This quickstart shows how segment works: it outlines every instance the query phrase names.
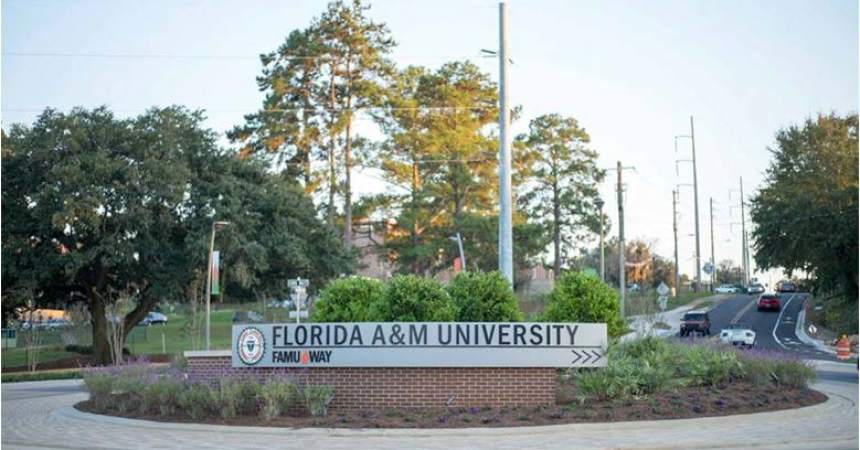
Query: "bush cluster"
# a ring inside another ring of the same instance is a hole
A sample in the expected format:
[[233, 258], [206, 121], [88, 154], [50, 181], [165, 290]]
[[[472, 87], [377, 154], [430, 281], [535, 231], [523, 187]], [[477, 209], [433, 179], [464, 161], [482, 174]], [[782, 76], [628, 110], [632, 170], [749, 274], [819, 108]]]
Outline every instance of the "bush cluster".
[[102, 411], [113, 409], [123, 413], [134, 411], [142, 415], [155, 414], [162, 416], [181, 414], [197, 421], [211, 416], [227, 419], [243, 416], [258, 416], [268, 421], [292, 413], [300, 414], [307, 412], [315, 416], [326, 415], [334, 394], [330, 386], [303, 386], [288, 378], [271, 377], [260, 383], [252, 379], [224, 377], [213, 383], [188, 380], [184, 374], [174, 369], [156, 369], [144, 361], [133, 361], [127, 365], [82, 369], [84, 385], [95, 408]]
[[626, 326], [620, 314], [620, 305], [617, 293], [597, 277], [579, 272], [566, 272], [555, 280], [554, 288], [549, 296], [543, 319], [552, 322], [603, 322], [607, 324], [607, 330], [610, 337], [620, 336], [627, 331]]
[[792, 388], [804, 388], [816, 377], [813, 369], [801, 360], [777, 352], [743, 351], [720, 345], [696, 345], [677, 343], [654, 337], [647, 337], [642, 339], [612, 346], [607, 353], [607, 367], [600, 369], [581, 369], [573, 376], [579, 390], [583, 395], [604, 398], [623, 398], [653, 394], [685, 386], [712, 386], [738, 381], [748, 382], [759, 386], [776, 385]]
[[374, 279], [359, 277], [344, 278], [332, 281], [322, 290], [315, 304], [312, 320], [319, 322], [340, 322], [387, 321], [391, 322], [444, 321], [522, 321], [522, 315], [509, 283], [498, 272], [460, 272], [446, 288], [438, 280], [410, 275], [396, 275], [386, 285]]

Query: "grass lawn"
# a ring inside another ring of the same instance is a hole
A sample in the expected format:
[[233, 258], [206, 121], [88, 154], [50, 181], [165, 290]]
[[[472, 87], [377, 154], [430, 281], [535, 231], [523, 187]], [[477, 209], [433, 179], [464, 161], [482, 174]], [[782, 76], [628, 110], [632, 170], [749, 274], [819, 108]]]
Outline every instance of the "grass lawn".
[[[134, 355], [160, 354], [165, 353], [169, 355], [188, 350], [200, 350], [205, 347], [204, 336], [204, 315], [200, 314], [201, 323], [198, 335], [194, 340], [188, 328], [191, 318], [187, 315], [168, 315], [168, 323], [164, 325], [138, 326], [131, 331], [125, 345]], [[211, 335], [211, 348], [216, 351], [229, 349], [231, 337], [232, 319], [235, 309], [219, 309], [212, 312]], [[67, 352], [57, 332], [52, 330], [46, 332], [42, 339], [43, 345], [39, 358], [40, 364], [79, 355], [77, 353]], [[26, 352], [23, 346], [23, 339], [19, 338], [19, 348], [2, 349], [2, 367], [14, 367], [26, 365]], [[280, 322], [288, 321], [286, 309], [271, 309], [267, 314], [267, 319]], [[90, 344], [90, 334], [88, 329], [77, 341], [84, 345]]]
[[[10, 367], [25, 366], [27, 363], [26, 349], [19, 347], [17, 348], [2, 349], [2, 367]], [[39, 361], [42, 362], [51, 361], [76, 356], [78, 355], [72, 352], [68, 352], [61, 349], [48, 347], [46, 348], [42, 348], [39, 353]]]

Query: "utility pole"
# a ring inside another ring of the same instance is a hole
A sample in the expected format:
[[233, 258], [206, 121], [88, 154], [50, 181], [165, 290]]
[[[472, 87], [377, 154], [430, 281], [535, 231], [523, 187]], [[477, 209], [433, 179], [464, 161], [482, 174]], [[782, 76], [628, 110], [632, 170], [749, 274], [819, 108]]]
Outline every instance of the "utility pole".
[[622, 174], [623, 170], [621, 161], [617, 161], [617, 190], [619, 225], [619, 275], [620, 297], [620, 308], [621, 316], [625, 317], [626, 290], [625, 269], [626, 249], [624, 233], [624, 215]]
[[691, 137], [692, 145], [692, 159], [693, 175], [694, 193], [695, 215], [695, 219], [696, 255], [696, 292], [701, 288], [701, 261], [700, 238], [699, 213], [697, 176], [696, 153], [693, 116], [690, 116]]
[[507, 11], [505, 2], [499, 2], [499, 65], [500, 69], [499, 86], [499, 116], [500, 134], [499, 167], [499, 188], [500, 202], [498, 239], [499, 257], [499, 269], [501, 273], [513, 286], [512, 229], [511, 159], [511, 137], [509, 129], [510, 121], [510, 115], [508, 93], [508, 67], [509, 61], [507, 39]]
[[711, 196], [710, 201], [710, 222], [711, 252], [711, 256], [710, 260], [712, 269], [711, 277], [711, 281], [712, 291], [716, 284], [716, 273], [714, 243], [714, 224], [713, 199]]
[[744, 284], [747, 285], [749, 280], [748, 253], [747, 244], [747, 239], [745, 225], [744, 195], [743, 192], [743, 181], [741, 176], [740, 179], [740, 202], [741, 214], [742, 236], [742, 265], [744, 273]]
[[680, 291], [680, 274], [678, 254], [678, 236], [677, 213], [678, 193], [677, 189], [672, 191], [673, 197], [673, 223], [674, 245], [674, 260], [675, 268], [674, 272], [675, 282], [675, 297], [678, 298]]

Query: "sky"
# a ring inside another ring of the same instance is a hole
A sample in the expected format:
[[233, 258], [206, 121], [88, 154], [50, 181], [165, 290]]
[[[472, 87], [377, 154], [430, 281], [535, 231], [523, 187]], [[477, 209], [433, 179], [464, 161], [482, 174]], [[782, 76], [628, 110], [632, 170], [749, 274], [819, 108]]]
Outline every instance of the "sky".
[[[615, 167], [617, 161], [636, 169], [624, 171], [626, 237], [650, 241], [656, 254], [672, 257], [672, 189], [692, 181], [691, 164], [681, 162], [677, 176], [675, 159], [690, 159], [690, 139], [681, 138], [677, 155], [673, 145], [675, 135], [690, 135], [690, 116], [694, 117], [696, 142], [702, 263], [710, 258], [710, 198], [714, 203], [715, 259], [741, 261], [739, 180], [742, 176], [747, 199], [761, 185], [776, 131], [820, 113], [858, 112], [858, 2], [847, 0], [723, 0], [715, 3], [699, 0], [607, 0], [509, 1], [509, 47], [513, 63], [509, 84], [511, 104], [523, 106], [524, 117], [512, 126], [515, 133], [525, 131], [529, 119], [551, 112], [573, 117], [589, 132], [603, 168]], [[59, 108], [108, 106], [121, 115], [137, 115], [149, 107], [179, 104], [207, 111], [207, 125], [221, 133], [242, 122], [242, 115], [256, 110], [263, 100], [254, 80], [260, 71], [259, 54], [276, 49], [290, 31], [304, 27], [325, 8], [325, 1], [151, 0], [3, 0], [1, 81], [2, 125], [30, 121], [45, 107]], [[386, 23], [398, 44], [391, 57], [401, 67], [412, 64], [436, 67], [447, 61], [470, 59], [497, 80], [498, 60], [478, 56], [481, 48], [498, 48], [498, 2], [479, 0], [372, 0], [371, 18]], [[680, 186], [679, 253], [682, 273], [695, 272], [694, 205], [692, 188]], [[616, 234], [617, 212], [614, 171], [600, 188]], [[357, 196], [386, 189], [371, 170], [354, 177]], [[373, 125], [364, 122], [357, 129], [373, 138]]]

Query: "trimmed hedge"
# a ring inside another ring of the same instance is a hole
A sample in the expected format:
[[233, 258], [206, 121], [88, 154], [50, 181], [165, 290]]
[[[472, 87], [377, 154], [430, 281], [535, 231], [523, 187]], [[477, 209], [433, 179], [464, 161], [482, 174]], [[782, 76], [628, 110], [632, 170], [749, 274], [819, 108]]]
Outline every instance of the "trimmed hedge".
[[519, 308], [518, 301], [512, 290], [510, 283], [497, 271], [487, 273], [479, 272], [460, 272], [446, 288], [457, 310], [456, 320], [462, 322], [514, 322], [523, 320], [523, 315]]

